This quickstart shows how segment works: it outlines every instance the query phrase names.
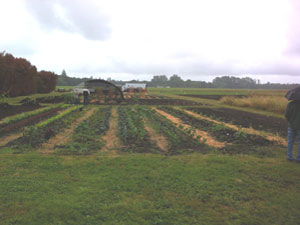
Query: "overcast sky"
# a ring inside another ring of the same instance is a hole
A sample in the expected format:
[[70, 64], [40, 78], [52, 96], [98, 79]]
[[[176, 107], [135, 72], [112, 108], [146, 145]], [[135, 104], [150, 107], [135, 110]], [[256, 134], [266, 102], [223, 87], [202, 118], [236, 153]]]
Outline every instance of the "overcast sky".
[[0, 51], [5, 51], [17, 57], [25, 57], [40, 70], [48, 70], [60, 74], [64, 68], [69, 76], [105, 78], [110, 77], [114, 79], [128, 80], [132, 79], [149, 80], [155, 75], [167, 75], [178, 74], [184, 79], [211, 81], [216, 76], [230, 75], [243, 77], [247, 76], [258, 79], [262, 82], [299, 83], [300, 73], [300, 0], [125, 0], [0, 0]]

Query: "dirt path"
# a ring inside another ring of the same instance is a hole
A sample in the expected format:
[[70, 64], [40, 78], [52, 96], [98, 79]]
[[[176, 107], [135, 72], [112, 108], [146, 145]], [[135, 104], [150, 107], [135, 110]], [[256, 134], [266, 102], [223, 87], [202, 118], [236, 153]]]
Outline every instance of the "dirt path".
[[23, 132], [17, 132], [19, 133], [15, 133], [4, 137], [0, 139], [0, 148], [4, 147], [6, 145], [10, 142], [16, 139], [21, 137], [22, 135], [23, 137]]
[[184, 112], [196, 118], [209, 121], [218, 124], [222, 124], [225, 126], [235, 130], [241, 130], [246, 133], [261, 136], [272, 142], [276, 142], [285, 146], [287, 145], [287, 144], [286, 140], [280, 137], [277, 137], [269, 133], [266, 132], [265, 131], [263, 135], [262, 132], [255, 130], [251, 128], [240, 128], [234, 125], [218, 121], [212, 119], [208, 117], [203, 116], [188, 110], [184, 110]]
[[119, 139], [116, 134], [117, 134], [118, 130], [118, 122], [119, 116], [117, 111], [117, 107], [113, 107], [111, 113], [111, 117], [109, 123], [109, 129], [106, 133], [102, 138], [105, 142], [106, 144], [101, 150], [108, 153], [108, 152], [113, 154], [116, 155], [116, 149], [119, 149], [120, 147], [120, 143]]
[[[202, 141], [206, 138], [206, 142], [205, 143], [210, 146], [217, 148], [221, 148], [225, 146], [225, 143], [219, 142], [217, 141], [206, 132], [198, 129], [195, 129], [195, 131], [194, 138], [198, 136], [201, 136], [200, 141]], [[170, 120], [178, 126], [181, 125], [184, 129], [188, 129], [193, 127], [184, 123], [178, 118], [171, 115], [165, 112], [154, 107], [153, 108], [153, 109]]]
[[152, 142], [153, 141], [158, 146], [160, 150], [164, 152], [168, 152], [168, 142], [165, 136], [160, 135], [145, 122], [144, 121], [145, 128]]
[[98, 108], [93, 108], [91, 109], [85, 113], [85, 115], [81, 117], [72, 123], [69, 128], [64, 129], [64, 130], [55, 136], [51, 138], [45, 143], [42, 145], [39, 151], [40, 152], [44, 154], [49, 154], [54, 152], [54, 146], [56, 145], [60, 145], [69, 141], [70, 141], [72, 135], [74, 130], [78, 124], [90, 117], [95, 111]]

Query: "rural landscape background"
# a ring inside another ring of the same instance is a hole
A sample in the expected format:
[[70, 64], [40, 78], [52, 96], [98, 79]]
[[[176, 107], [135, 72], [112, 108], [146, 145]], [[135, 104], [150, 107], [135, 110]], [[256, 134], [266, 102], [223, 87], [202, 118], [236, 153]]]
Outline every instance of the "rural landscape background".
[[294, 0], [229, 0], [225, 1], [211, 0], [142, 1], [68, 0], [43, 1], [33, 0], [0, 1], [0, 23], [2, 30], [0, 37], [0, 224], [160, 224], [164, 225], [209, 224], [300, 224], [300, 164], [286, 160], [287, 131], [288, 125], [284, 115], [288, 100], [284, 97], [288, 90], [299, 86], [300, 64], [299, 57], [299, 2]]

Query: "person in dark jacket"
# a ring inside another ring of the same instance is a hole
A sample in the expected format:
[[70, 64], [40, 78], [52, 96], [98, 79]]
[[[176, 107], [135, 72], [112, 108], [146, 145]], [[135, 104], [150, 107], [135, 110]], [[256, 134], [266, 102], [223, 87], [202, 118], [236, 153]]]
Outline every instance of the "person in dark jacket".
[[298, 152], [296, 157], [296, 161], [300, 163], [300, 100], [295, 100], [288, 103], [285, 113], [285, 118], [287, 119], [288, 123], [288, 136], [287, 155], [287, 159], [292, 161], [293, 159], [294, 161], [293, 154], [293, 146], [296, 138], [297, 138], [298, 146]]
[[87, 105], [88, 103], [88, 98], [90, 94], [90, 93], [88, 89], [84, 89], [83, 92], [84, 101], [84, 105]]

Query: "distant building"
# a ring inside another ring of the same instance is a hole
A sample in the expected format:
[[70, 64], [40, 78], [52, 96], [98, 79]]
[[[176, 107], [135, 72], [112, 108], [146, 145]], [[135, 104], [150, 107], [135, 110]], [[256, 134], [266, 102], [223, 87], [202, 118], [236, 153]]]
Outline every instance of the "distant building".
[[126, 92], [132, 91], [137, 92], [143, 92], [147, 91], [147, 84], [143, 83], [125, 83], [125, 84], [122, 88], [123, 91]]

